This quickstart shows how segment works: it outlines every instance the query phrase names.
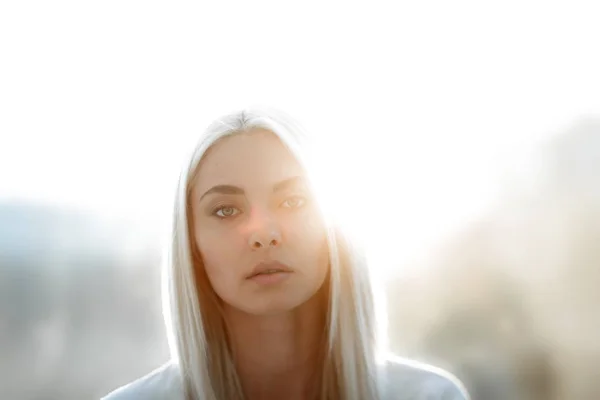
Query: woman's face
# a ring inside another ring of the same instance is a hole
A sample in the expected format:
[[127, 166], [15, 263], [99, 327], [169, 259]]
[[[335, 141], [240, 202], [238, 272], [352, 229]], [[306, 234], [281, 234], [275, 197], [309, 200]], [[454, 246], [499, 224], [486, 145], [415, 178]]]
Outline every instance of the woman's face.
[[[251, 314], [272, 314], [290, 310], [304, 303], [314, 295], [324, 282], [328, 267], [328, 252], [324, 225], [305, 182], [304, 172], [294, 157], [273, 133], [259, 128], [249, 133], [225, 137], [209, 149], [200, 164], [191, 195], [195, 239], [210, 283], [217, 294], [227, 305]], [[263, 273], [254, 275], [260, 269]]]

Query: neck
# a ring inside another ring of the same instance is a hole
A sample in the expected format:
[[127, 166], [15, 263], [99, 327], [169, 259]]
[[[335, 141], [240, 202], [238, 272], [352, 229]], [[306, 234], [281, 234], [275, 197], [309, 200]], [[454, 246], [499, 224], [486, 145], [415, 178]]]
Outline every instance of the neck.
[[280, 314], [264, 316], [251, 315], [227, 306], [224, 311], [235, 364], [243, 389], [248, 399], [306, 399], [314, 388], [320, 377], [319, 358], [323, 340], [325, 322], [323, 308], [320, 304], [319, 295], [293, 310]]

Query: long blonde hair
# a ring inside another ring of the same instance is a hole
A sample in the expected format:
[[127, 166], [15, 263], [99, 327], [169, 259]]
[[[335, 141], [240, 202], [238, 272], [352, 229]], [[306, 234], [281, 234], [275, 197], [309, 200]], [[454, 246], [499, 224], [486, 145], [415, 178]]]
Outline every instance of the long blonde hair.
[[[197, 400], [240, 400], [244, 398], [228, 344], [225, 326], [215, 293], [208, 282], [191, 230], [190, 189], [200, 162], [206, 151], [218, 140], [228, 135], [243, 134], [251, 129], [262, 128], [274, 133], [305, 168], [310, 182], [309, 155], [304, 130], [287, 115], [271, 109], [255, 108], [241, 111], [220, 118], [209, 126], [182, 169], [176, 191], [169, 251], [163, 277], [164, 313], [172, 358], [178, 364], [187, 398]], [[326, 339], [323, 344], [323, 359], [320, 394], [319, 398], [333, 400], [345, 399], [352, 400], [379, 399], [377, 359], [381, 347], [375, 319], [375, 308], [373, 292], [364, 254], [336, 224], [326, 218], [330, 261], [329, 274], [325, 284], [327, 311], [325, 326]]]

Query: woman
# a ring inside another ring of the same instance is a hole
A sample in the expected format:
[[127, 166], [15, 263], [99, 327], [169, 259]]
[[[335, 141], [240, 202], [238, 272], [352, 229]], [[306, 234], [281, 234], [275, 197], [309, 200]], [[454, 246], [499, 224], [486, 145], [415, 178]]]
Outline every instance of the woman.
[[369, 276], [363, 255], [327, 216], [318, 197], [302, 130], [288, 117], [271, 110], [247, 110], [218, 119], [210, 126], [183, 169], [177, 190], [169, 259], [165, 276], [165, 313], [173, 361], [154, 372], [111, 393], [105, 400], [150, 399], [251, 399], [414, 399], [465, 400], [467, 396], [461, 384], [447, 372], [407, 361], [379, 358], [381, 347], [376, 330], [374, 300]]

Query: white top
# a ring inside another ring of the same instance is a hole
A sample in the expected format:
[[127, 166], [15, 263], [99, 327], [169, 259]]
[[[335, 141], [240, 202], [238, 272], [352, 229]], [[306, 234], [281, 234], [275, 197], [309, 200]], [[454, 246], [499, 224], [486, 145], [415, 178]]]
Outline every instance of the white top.
[[[414, 361], [394, 357], [387, 361], [382, 371], [386, 384], [384, 400], [469, 400], [468, 394], [460, 381], [447, 371]], [[117, 389], [100, 400], [185, 400], [184, 392], [177, 364], [170, 362], [145, 376]]]

